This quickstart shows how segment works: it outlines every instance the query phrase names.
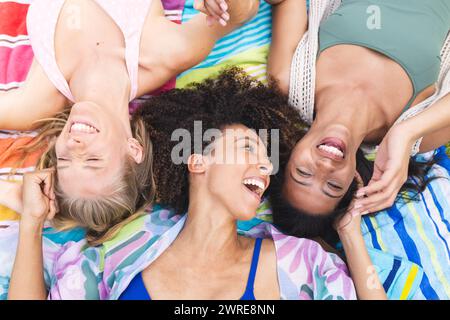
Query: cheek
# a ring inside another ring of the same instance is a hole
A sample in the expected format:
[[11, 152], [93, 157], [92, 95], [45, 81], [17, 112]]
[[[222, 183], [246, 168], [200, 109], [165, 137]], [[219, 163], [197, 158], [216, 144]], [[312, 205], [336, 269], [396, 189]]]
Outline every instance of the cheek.
[[[235, 173], [231, 170], [229, 165], [216, 165], [211, 167], [208, 173], [208, 187], [210, 192], [224, 196], [228, 193], [233, 190], [233, 188], [235, 177]], [[234, 188], [235, 190], [235, 185]]]
[[60, 136], [56, 139], [54, 147], [56, 155], [59, 156], [62, 152], [62, 148], [63, 144], [61, 136]]

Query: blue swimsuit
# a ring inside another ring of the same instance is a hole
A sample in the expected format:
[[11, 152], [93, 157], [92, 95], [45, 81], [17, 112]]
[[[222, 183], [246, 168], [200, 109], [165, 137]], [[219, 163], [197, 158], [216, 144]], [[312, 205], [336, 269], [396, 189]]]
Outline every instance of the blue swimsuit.
[[[136, 275], [129, 285], [121, 295], [118, 300], [152, 300], [148, 292], [145, 287], [142, 277], [142, 271]], [[257, 268], [261, 246], [262, 238], [257, 238], [255, 244], [252, 260], [250, 271], [245, 292], [244, 293], [240, 300], [256, 300], [254, 294], [254, 284]]]

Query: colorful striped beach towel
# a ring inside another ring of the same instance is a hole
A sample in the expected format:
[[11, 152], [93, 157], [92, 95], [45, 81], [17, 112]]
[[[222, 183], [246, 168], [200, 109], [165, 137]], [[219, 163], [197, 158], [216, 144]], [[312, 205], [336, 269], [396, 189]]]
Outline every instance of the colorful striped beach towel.
[[[430, 175], [445, 177], [432, 182], [420, 196], [419, 201], [406, 203], [398, 202], [391, 208], [363, 220], [362, 229], [367, 245], [384, 252], [388, 252], [396, 256], [400, 259], [406, 259], [417, 265], [409, 272], [407, 284], [399, 295], [402, 299], [406, 297], [415, 279], [419, 278], [419, 289], [414, 296], [415, 299], [450, 299], [450, 167], [450, 161], [445, 152], [445, 146], [434, 152], [439, 165], [435, 165]], [[398, 264], [393, 266], [392, 275], [397, 271]], [[384, 285], [388, 287], [395, 284], [390, 282]], [[419, 276], [423, 269], [423, 277]]]
[[[271, 6], [261, 0], [260, 8], [256, 16], [244, 25], [218, 41], [212, 51], [203, 62], [178, 76], [176, 86], [181, 88], [192, 82], [198, 82], [217, 73], [227, 66], [238, 66], [242, 68], [249, 74], [263, 82], [267, 81], [266, 75], [267, 71], [267, 59], [271, 38], [271, 31], [272, 21]], [[185, 7], [182, 18], [183, 23], [190, 20], [198, 11], [193, 8], [194, 0], [186, 0]]]

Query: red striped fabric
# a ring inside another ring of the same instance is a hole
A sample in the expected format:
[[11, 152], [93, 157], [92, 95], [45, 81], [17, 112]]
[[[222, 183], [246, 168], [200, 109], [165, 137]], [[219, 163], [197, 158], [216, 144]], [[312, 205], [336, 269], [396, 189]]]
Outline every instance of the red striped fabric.
[[26, 15], [30, 4], [17, 3], [13, 1], [0, 3], [0, 89], [4, 90], [17, 87], [17, 83], [24, 81], [30, 67], [33, 57], [33, 53], [30, 46], [23, 41], [27, 41]]
[[11, 37], [15, 37], [19, 35], [27, 35], [26, 22], [26, 17], [29, 5], [28, 4], [24, 4], [13, 2], [4, 2], [0, 3], [0, 35], [7, 35]]
[[32, 62], [33, 56], [33, 52], [31, 46], [27, 45], [23, 45], [14, 48], [0, 47], [0, 89], [8, 89], [17, 87], [16, 84], [21, 82], [25, 80]]

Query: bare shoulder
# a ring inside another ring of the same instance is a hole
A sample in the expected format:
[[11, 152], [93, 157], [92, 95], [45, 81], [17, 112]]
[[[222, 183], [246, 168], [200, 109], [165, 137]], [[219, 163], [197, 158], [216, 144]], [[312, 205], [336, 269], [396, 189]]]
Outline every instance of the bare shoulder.
[[254, 292], [256, 299], [261, 300], [276, 300], [280, 299], [280, 291], [278, 279], [278, 272], [276, 251], [274, 241], [271, 239], [264, 239], [262, 242], [257, 272], [255, 280]]

